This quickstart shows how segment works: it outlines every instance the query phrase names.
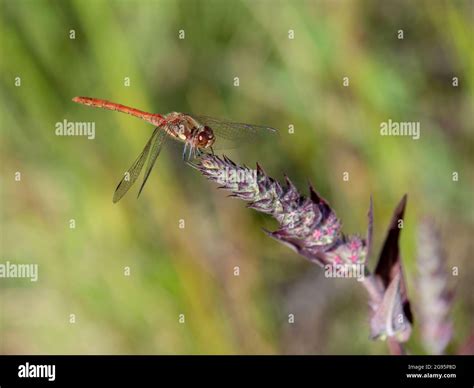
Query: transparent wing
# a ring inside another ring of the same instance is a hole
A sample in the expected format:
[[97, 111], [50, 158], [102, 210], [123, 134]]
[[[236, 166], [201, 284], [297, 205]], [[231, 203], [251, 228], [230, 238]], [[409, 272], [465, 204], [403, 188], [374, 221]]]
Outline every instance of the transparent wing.
[[233, 148], [260, 140], [260, 139], [278, 132], [277, 129], [271, 127], [259, 125], [255, 125], [243, 123], [233, 122], [207, 116], [197, 115], [190, 115], [195, 118], [200, 124], [209, 126], [213, 131], [216, 137], [216, 141], [213, 147], [215, 149], [226, 149]]
[[153, 139], [155, 138], [160, 130], [159, 128], [156, 128], [141, 153], [124, 175], [122, 179], [119, 183], [114, 193], [113, 200], [114, 203], [118, 202], [127, 192], [136, 181], [141, 171], [148, 156]]
[[168, 136], [165, 131], [160, 131], [157, 135], [151, 147], [150, 156], [148, 160], [147, 167], [141, 186], [138, 193], [137, 198], [139, 197], [150, 174], [156, 161], [156, 160], [160, 153], [163, 146], [168, 138]]

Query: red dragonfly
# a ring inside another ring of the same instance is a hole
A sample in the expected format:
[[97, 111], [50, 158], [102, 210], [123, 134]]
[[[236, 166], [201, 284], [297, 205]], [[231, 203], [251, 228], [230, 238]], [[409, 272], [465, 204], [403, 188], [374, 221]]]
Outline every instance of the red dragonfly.
[[170, 138], [180, 142], [184, 143], [183, 161], [186, 157], [188, 151], [188, 160], [199, 155], [204, 152], [214, 152], [214, 149], [230, 148], [270, 132], [277, 132], [274, 128], [263, 126], [232, 122], [204, 116], [174, 112], [164, 115], [150, 113], [116, 103], [101, 99], [86, 97], [74, 97], [72, 101], [85, 105], [127, 113], [148, 122], [156, 127], [141, 153], [124, 175], [114, 192], [113, 203], [117, 202], [123, 197], [138, 178], [148, 157], [147, 168], [137, 197], [140, 195], [165, 142]]

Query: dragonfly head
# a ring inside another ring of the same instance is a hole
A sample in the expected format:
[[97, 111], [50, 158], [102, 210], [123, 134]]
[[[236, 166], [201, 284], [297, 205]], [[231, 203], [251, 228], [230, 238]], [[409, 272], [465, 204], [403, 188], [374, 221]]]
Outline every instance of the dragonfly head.
[[215, 140], [215, 136], [212, 129], [208, 126], [203, 126], [198, 132], [196, 135], [196, 146], [200, 148], [206, 148], [210, 147], [214, 144]]

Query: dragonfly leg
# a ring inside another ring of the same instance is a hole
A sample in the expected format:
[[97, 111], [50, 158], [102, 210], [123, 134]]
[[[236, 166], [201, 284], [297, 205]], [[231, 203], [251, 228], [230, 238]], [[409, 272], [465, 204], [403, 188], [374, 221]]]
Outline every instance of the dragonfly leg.
[[202, 153], [203, 152], [199, 149], [201, 148], [195, 147], [194, 152], [194, 158], [199, 157]]
[[210, 148], [212, 155], [215, 155], [214, 151], [212, 147], [210, 147]]
[[193, 152], [193, 148], [192, 144], [189, 145], [188, 160], [191, 160], [191, 156]]
[[183, 161], [187, 160], [186, 159], [186, 154], [188, 143], [186, 142], [184, 146], [182, 157]]

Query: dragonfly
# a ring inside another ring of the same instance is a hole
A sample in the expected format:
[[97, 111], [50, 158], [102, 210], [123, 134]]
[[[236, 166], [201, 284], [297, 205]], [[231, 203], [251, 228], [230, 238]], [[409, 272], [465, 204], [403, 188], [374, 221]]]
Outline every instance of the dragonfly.
[[266, 135], [268, 133], [276, 133], [277, 129], [270, 127], [228, 121], [207, 116], [176, 112], [172, 112], [165, 115], [147, 112], [103, 99], [87, 97], [73, 97], [73, 101], [83, 105], [126, 113], [152, 124], [155, 128], [141, 153], [126, 172], [116, 188], [113, 197], [113, 203], [118, 202], [129, 190], [137, 180], [147, 160], [146, 168], [142, 182], [138, 192], [137, 198], [139, 197], [146, 183], [158, 157], [165, 143], [170, 139], [184, 143], [184, 147], [182, 156], [183, 160], [199, 157], [204, 153], [214, 153], [214, 149], [227, 149]]

